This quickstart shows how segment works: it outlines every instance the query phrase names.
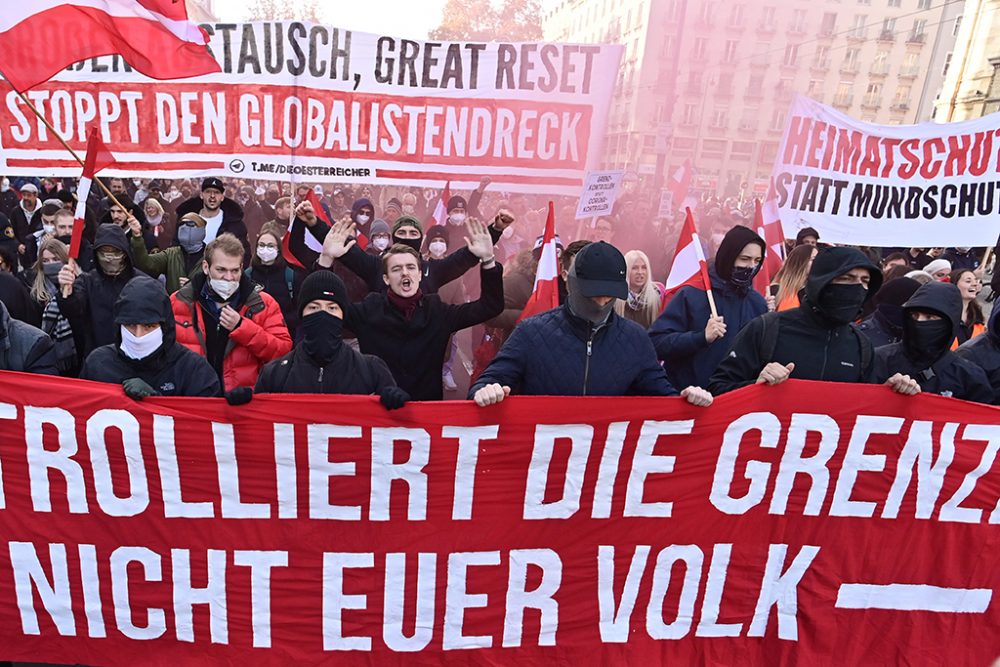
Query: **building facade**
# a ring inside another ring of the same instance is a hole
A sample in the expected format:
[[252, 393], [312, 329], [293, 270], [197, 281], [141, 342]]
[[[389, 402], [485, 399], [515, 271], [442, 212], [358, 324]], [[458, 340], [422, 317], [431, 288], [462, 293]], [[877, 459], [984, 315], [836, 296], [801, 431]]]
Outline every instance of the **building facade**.
[[793, 96], [799, 93], [832, 106], [849, 115], [871, 122], [890, 124], [912, 123], [930, 116], [932, 104], [922, 104], [940, 39], [953, 31], [939, 29], [946, 21], [944, 0], [678, 0], [564, 0], [544, 15], [543, 28], [546, 40], [591, 43], [622, 43], [625, 49], [605, 144], [605, 166], [635, 173], [646, 182], [655, 182], [690, 158], [697, 172], [696, 189], [723, 195], [738, 195], [743, 184], [760, 194], [765, 190]]
[[966, 0], [958, 40], [953, 52], [947, 75], [936, 103], [936, 120], [942, 122], [954, 122], [978, 117], [1000, 111], [1000, 0]]

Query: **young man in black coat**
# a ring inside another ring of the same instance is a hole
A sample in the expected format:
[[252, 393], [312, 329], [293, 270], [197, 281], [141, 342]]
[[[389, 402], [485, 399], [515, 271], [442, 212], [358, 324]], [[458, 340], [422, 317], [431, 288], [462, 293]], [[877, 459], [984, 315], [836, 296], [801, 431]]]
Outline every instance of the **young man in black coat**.
[[262, 370], [254, 389], [255, 393], [297, 393], [379, 395], [383, 405], [389, 409], [401, 408], [409, 398], [405, 391], [398, 388], [386, 364], [377, 357], [357, 352], [342, 340], [344, 313], [350, 306], [346, 287], [341, 279], [331, 271], [317, 271], [304, 280], [298, 294], [298, 316], [304, 338], [288, 354], [267, 364]]
[[948, 283], [932, 282], [920, 287], [903, 306], [902, 342], [876, 348], [876, 381], [883, 381], [895, 373], [903, 373], [915, 379], [923, 391], [981, 403], [993, 403], [994, 393], [985, 372], [982, 368], [950, 351], [950, 347], [957, 335], [963, 307], [961, 294], [956, 286]]
[[[492, 244], [485, 224], [470, 220], [467, 247], [479, 259], [482, 290], [479, 300], [459, 305], [444, 304], [437, 294], [424, 294], [421, 290], [421, 257], [412, 247], [400, 244], [392, 245], [382, 259], [384, 281], [388, 288], [385, 293], [371, 293], [363, 301], [350, 305], [346, 311], [344, 325], [357, 334], [361, 352], [378, 356], [386, 363], [399, 386], [415, 400], [441, 400], [443, 396], [442, 369], [450, 338], [454, 332], [486, 321], [503, 311], [502, 267], [494, 261]], [[329, 269], [335, 260], [331, 250], [344, 243], [331, 232], [328, 236], [318, 263], [320, 268]]]
[[[779, 384], [790, 378], [839, 382], [875, 383], [874, 350], [869, 340], [853, 323], [868, 298], [880, 288], [882, 272], [860, 251], [846, 246], [822, 249], [814, 260], [807, 280], [804, 297], [799, 307], [758, 317], [743, 328], [711, 377], [709, 390], [716, 395], [754, 384]], [[919, 386], [908, 377], [897, 373], [886, 381], [896, 392], [907, 394], [919, 393]]]
[[956, 355], [976, 365], [984, 371], [994, 392], [993, 405], [1000, 405], [1000, 327], [1000, 307], [994, 307], [990, 316], [986, 332], [962, 344], [955, 351]]
[[0, 300], [0, 370], [4, 370], [51, 375], [58, 375], [56, 354], [51, 338], [42, 330], [11, 317], [4, 303]]
[[126, 284], [115, 303], [113, 320], [118, 329], [115, 342], [95, 349], [86, 359], [80, 374], [80, 378], [109, 383], [122, 384], [126, 395], [137, 400], [150, 396], [220, 396], [219, 378], [205, 358], [176, 342], [176, 326], [169, 298], [160, 282], [141, 274]]

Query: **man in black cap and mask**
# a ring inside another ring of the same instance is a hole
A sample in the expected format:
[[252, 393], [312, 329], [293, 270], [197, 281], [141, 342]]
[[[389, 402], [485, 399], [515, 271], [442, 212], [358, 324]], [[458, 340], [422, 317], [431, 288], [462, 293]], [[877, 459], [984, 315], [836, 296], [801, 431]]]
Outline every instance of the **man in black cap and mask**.
[[768, 311], [764, 297], [752, 289], [753, 280], [763, 261], [766, 245], [762, 238], [747, 227], [737, 225], [728, 231], [718, 249], [713, 266], [709, 270], [718, 316], [712, 317], [706, 291], [690, 286], [682, 287], [673, 297], [649, 331], [659, 359], [664, 361], [668, 377], [674, 386], [707, 386], [713, 372], [728, 351], [733, 341], [746, 324]]
[[[658, 362], [651, 340], [640, 325], [616, 315], [613, 309], [615, 299], [626, 299], [628, 294], [625, 258], [615, 247], [602, 241], [588, 244], [578, 253], [568, 274], [568, 297], [563, 306], [524, 320], [515, 329], [498, 354], [469, 390], [469, 397], [481, 406], [499, 403], [510, 394], [572, 396], [618, 396], [631, 395], [676, 396], [678, 392], [670, 383]], [[691, 386], [679, 393], [691, 403], [700, 406], [710, 405], [713, 397], [703, 389]]]
[[255, 393], [308, 393], [378, 395], [383, 405], [389, 409], [401, 408], [409, 399], [408, 394], [397, 386], [385, 362], [376, 356], [359, 353], [342, 341], [344, 314], [349, 307], [347, 289], [342, 280], [331, 271], [317, 271], [304, 279], [298, 295], [299, 318], [301, 323], [302, 339], [288, 354], [267, 364], [262, 370], [255, 387]]
[[882, 381], [896, 373], [909, 374], [920, 386], [922, 391], [982, 403], [993, 403], [994, 392], [983, 369], [949, 350], [956, 337], [962, 314], [962, 298], [957, 286], [948, 283], [932, 282], [920, 287], [903, 306], [902, 341], [876, 349], [876, 381]]
[[205, 358], [176, 342], [176, 326], [169, 298], [159, 281], [140, 275], [129, 281], [122, 290], [114, 306], [114, 322], [118, 327], [116, 342], [96, 348], [87, 358], [80, 373], [80, 378], [122, 385], [127, 396], [137, 400], [152, 396], [220, 396], [219, 378]]
[[911, 278], [901, 277], [886, 282], [873, 297], [875, 308], [871, 315], [860, 322], [859, 328], [869, 339], [875, 348], [901, 341], [903, 332], [903, 304], [916, 292], [921, 284]]
[[[717, 395], [756, 383], [779, 384], [789, 378], [826, 381], [871, 383], [875, 381], [874, 351], [871, 343], [853, 323], [870, 294], [878, 290], [882, 281], [881, 271], [860, 251], [845, 246], [821, 250], [813, 261], [802, 302], [798, 308], [767, 314], [752, 321], [738, 334], [730, 350], [711, 377], [710, 390]], [[897, 373], [885, 382], [898, 392], [908, 394], [919, 393], [919, 387], [908, 377]]]

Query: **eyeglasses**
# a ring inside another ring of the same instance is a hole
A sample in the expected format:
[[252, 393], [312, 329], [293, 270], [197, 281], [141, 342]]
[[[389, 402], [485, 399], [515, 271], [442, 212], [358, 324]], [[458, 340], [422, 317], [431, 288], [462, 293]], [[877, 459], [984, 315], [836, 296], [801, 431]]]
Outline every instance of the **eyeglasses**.
[[258, 249], [277, 249], [277, 246], [273, 244], [259, 243], [257, 246]]

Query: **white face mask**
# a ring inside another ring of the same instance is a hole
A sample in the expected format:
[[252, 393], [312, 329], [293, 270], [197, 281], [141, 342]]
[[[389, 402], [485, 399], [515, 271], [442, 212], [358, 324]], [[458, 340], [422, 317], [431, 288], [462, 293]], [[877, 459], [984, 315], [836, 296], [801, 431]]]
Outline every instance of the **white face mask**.
[[370, 220], [370, 216], [366, 215], [358, 215], [357, 218], [357, 222], [362, 224], [366, 223]]
[[158, 328], [141, 337], [134, 336], [124, 325], [120, 326], [122, 341], [120, 348], [125, 355], [131, 359], [140, 360], [146, 358], [157, 350], [162, 345], [163, 339], [163, 333], [162, 328]]
[[514, 231], [514, 227], [508, 227], [503, 230], [501, 236], [506, 239], [510, 239], [513, 235]]
[[277, 248], [267, 247], [258, 247], [256, 251], [258, 256], [263, 262], [268, 263], [274, 262], [278, 255], [278, 251]]
[[10, 183], [9, 179], [4, 178], [0, 183], [0, 191], [6, 192], [6, 191], [10, 190]]
[[163, 219], [163, 215], [153, 215], [147, 214], [147, 221], [150, 225], [154, 226], [158, 226], [162, 224]]
[[382, 236], [380, 236], [373, 239], [372, 243], [375, 248], [381, 251], [386, 249], [389, 245], [389, 238]]
[[212, 290], [219, 296], [226, 300], [227, 300], [236, 292], [239, 287], [239, 282], [220, 279], [210, 279], [209, 283]]
[[436, 258], [440, 257], [444, 255], [447, 249], [447, 244], [442, 241], [433, 241], [428, 245], [428, 249], [431, 256]]
[[449, 219], [451, 223], [456, 224], [462, 224], [466, 219], [466, 213], [456, 213], [450, 215]]
[[55, 225], [43, 224], [43, 230], [44, 234], [53, 235], [55, 232]]

